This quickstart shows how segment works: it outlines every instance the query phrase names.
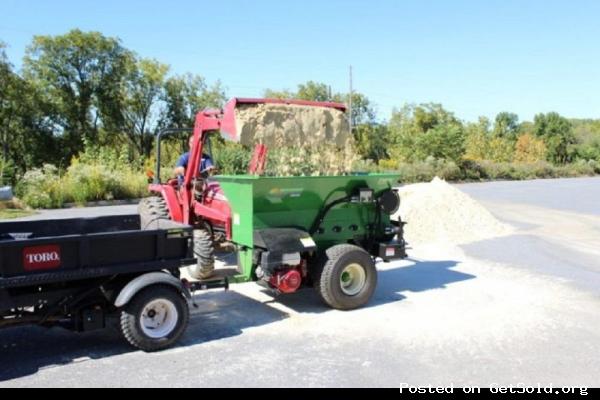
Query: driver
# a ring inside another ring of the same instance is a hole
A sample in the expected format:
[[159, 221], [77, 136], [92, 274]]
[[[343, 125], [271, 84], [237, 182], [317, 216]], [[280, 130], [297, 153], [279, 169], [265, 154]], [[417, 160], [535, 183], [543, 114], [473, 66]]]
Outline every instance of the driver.
[[[174, 170], [174, 174], [181, 182], [186, 171], [190, 156], [190, 152], [188, 151], [180, 156]], [[202, 158], [199, 167], [199, 173], [204, 174], [210, 175], [215, 171], [215, 167], [210, 156], [206, 154], [202, 154]], [[193, 142], [193, 136], [191, 136], [188, 142], [190, 150], [191, 150]]]

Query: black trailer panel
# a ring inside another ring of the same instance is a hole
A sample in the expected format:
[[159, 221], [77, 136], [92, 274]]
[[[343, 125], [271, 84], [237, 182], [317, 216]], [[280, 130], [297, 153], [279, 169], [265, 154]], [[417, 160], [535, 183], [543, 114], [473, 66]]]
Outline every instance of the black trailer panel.
[[166, 220], [161, 220], [152, 224], [148, 230], [140, 230], [140, 220], [138, 215], [78, 219], [0, 223], [0, 288], [14, 287], [83, 279], [127, 273], [166, 269], [178, 268], [193, 261], [192, 227]]

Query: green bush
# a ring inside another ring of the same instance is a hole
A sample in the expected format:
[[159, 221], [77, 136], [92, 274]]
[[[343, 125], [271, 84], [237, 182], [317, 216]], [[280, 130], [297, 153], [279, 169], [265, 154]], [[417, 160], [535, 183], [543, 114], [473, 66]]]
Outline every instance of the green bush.
[[592, 167], [593, 169], [595, 174], [600, 174], [600, 161], [593, 159], [595, 160], [589, 160], [587, 161], [591, 168]]
[[367, 172], [394, 172], [400, 175], [402, 181], [406, 183], [417, 182], [426, 182], [431, 180], [436, 176], [449, 181], [472, 181], [495, 180], [521, 180], [568, 177], [586, 176], [600, 173], [600, 163], [594, 160], [585, 161], [583, 160], [563, 166], [555, 166], [548, 162], [542, 161], [527, 163], [464, 160], [459, 164], [449, 161], [437, 159], [430, 157], [425, 162], [403, 163], [392, 160], [382, 160], [376, 168], [371, 168]]
[[40, 168], [29, 171], [23, 176], [16, 189], [17, 194], [25, 204], [33, 208], [57, 208], [71, 202], [82, 204], [92, 201], [139, 198], [145, 196], [147, 192], [147, 179], [137, 162], [130, 165], [124, 152], [108, 149], [87, 148], [78, 158], [74, 158], [70, 167], [62, 173], [56, 166], [47, 164]]
[[379, 167], [373, 160], [369, 159], [362, 159], [355, 161], [353, 165], [352, 166], [352, 170], [353, 172], [362, 173], [375, 173], [380, 171]]
[[269, 150], [265, 172], [266, 176], [309, 176], [338, 175], [351, 172], [359, 158], [355, 151], [351, 148], [339, 149], [333, 144], [323, 144], [318, 149], [305, 147], [301, 148], [283, 147]]
[[23, 202], [29, 206], [35, 208], [54, 208], [62, 206], [64, 202], [64, 184], [58, 173], [58, 169], [53, 165], [49, 164], [45, 164], [42, 168], [32, 170], [27, 172], [20, 181], [16, 189], [16, 193]]
[[578, 161], [574, 163], [556, 167], [557, 175], [561, 177], [568, 177], [589, 176], [593, 176], [598, 170], [598, 166], [597, 162], [593, 161], [578, 160]]
[[[351, 171], [364, 172], [391, 172], [399, 174], [402, 182], [406, 183], [431, 181], [435, 176], [451, 181], [508, 180], [586, 176], [600, 173], [600, 162], [594, 159], [588, 160], [581, 159], [571, 164], [555, 166], [545, 161], [527, 163], [486, 161], [469, 159], [456, 162], [441, 158], [428, 157], [423, 161], [409, 163], [394, 159], [385, 159], [375, 163], [371, 160], [361, 160], [351, 148], [341, 152], [332, 145], [324, 145], [318, 149], [302, 148], [270, 148], [265, 174], [269, 176], [303, 176], [344, 174]], [[50, 164], [27, 172], [21, 179], [15, 191], [25, 204], [33, 208], [55, 208], [71, 202], [82, 204], [92, 201], [141, 198], [147, 195], [147, 178], [143, 171], [144, 167], [152, 163], [151, 159], [130, 161], [126, 150], [87, 147], [85, 151], [75, 158], [67, 169], [62, 171]], [[250, 149], [239, 144], [218, 142], [213, 149], [216, 162], [222, 174], [245, 174], [252, 154]], [[172, 171], [165, 166], [164, 173], [168, 174]]]
[[78, 162], [70, 166], [64, 179], [69, 197], [69, 200], [80, 204], [91, 201], [139, 198], [145, 196], [147, 191], [147, 179], [143, 173], [124, 168], [118, 169], [112, 169], [103, 164], [85, 164]]
[[215, 163], [219, 170], [219, 173], [225, 175], [234, 175], [247, 173], [248, 168], [252, 154], [252, 151], [248, 148], [240, 144], [231, 142], [220, 142], [214, 141], [213, 154]]
[[517, 163], [482, 161], [477, 162], [472, 162], [464, 165], [465, 177], [466, 180], [472, 180], [476, 176], [482, 180], [523, 180], [541, 178], [551, 178], [556, 176], [556, 168], [550, 164], [544, 161], [529, 163]]
[[461, 180], [463, 176], [460, 167], [454, 162], [441, 159], [436, 159], [432, 157], [428, 157], [424, 162], [407, 163], [395, 162], [391, 160], [382, 160], [379, 165], [379, 170], [386, 172], [397, 172], [400, 176], [401, 181], [406, 183], [415, 182], [423, 182], [432, 180], [436, 176], [446, 180]]
[[24, 203], [33, 208], [58, 208], [67, 203], [74, 202], [80, 204], [93, 201], [123, 199], [130, 199], [144, 197], [147, 192], [147, 179], [141, 172], [126, 170], [115, 170], [100, 164], [84, 164], [80, 162], [76, 162], [68, 168], [67, 172], [61, 176], [55, 166], [47, 164], [42, 169], [35, 169], [26, 173], [17, 187], [17, 194]]

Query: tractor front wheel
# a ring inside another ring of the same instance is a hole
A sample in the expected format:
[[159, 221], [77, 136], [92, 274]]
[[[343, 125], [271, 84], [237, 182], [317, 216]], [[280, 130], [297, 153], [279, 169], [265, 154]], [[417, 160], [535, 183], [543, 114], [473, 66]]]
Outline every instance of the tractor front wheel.
[[212, 234], [206, 229], [198, 229], [194, 231], [194, 250], [195, 256], [198, 260], [197, 265], [191, 268], [191, 274], [193, 278], [202, 280], [210, 278], [214, 273], [215, 266], [214, 245]]
[[138, 212], [140, 216], [141, 226], [141, 230], [151, 229], [154, 227], [158, 227], [158, 221], [170, 219], [168, 208], [166, 203], [162, 197], [153, 196], [148, 198], [142, 199], [138, 207]]
[[351, 310], [364, 306], [371, 298], [377, 286], [377, 271], [372, 257], [362, 248], [352, 245], [343, 244], [334, 246], [327, 250], [316, 267], [314, 275], [314, 284], [317, 291], [324, 302], [331, 307], [340, 310]]

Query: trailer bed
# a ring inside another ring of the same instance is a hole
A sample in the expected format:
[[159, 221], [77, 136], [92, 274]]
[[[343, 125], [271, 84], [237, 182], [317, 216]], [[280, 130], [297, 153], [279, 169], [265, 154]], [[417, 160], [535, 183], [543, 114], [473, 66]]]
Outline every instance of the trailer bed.
[[194, 263], [193, 250], [191, 244], [193, 228], [167, 220], [157, 220], [146, 229], [141, 229], [139, 215], [101, 217], [40, 221], [10, 222], [0, 223], [0, 289], [5, 289], [95, 278], [120, 274], [134, 273], [177, 268]]

